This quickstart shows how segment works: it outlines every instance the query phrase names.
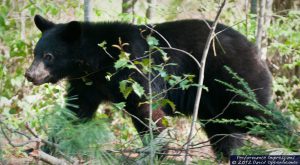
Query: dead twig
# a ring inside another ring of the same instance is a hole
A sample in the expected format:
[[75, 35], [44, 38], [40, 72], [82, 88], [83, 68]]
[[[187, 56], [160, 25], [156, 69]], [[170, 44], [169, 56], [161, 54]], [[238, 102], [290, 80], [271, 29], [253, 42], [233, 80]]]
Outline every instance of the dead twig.
[[[71, 163], [73, 164], [77, 162], [67, 156], [61, 151], [59, 149], [58, 144], [56, 144], [47, 140], [41, 138], [30, 128], [28, 123], [25, 124], [25, 127], [28, 131], [34, 138], [27, 134], [16, 130], [14, 130], [8, 127], [4, 122], [0, 121], [1, 127], [1, 131], [5, 138], [11, 146], [15, 148], [20, 147], [27, 145], [31, 143], [36, 143], [36, 145], [35, 149], [31, 152], [28, 154], [31, 156], [38, 159], [51, 164], [51, 162], [54, 162], [55, 165], [58, 162], [62, 162], [60, 163], [67, 162]], [[64, 159], [65, 160], [59, 159], [57, 158], [45, 153], [38, 148], [40, 148], [40, 144], [41, 142], [57, 149], [57, 151]], [[25, 141], [20, 143], [14, 143], [11, 139], [7, 134], [4, 129], [8, 130], [11, 133], [15, 133], [23, 136], [27, 138], [28, 140]], [[32, 152], [36, 152], [37, 153], [32, 153]]]
[[47, 163], [55, 165], [65, 165], [68, 163], [65, 160], [59, 159], [44, 152], [40, 150], [35, 150], [33, 151], [29, 154], [29, 155], [36, 159], [40, 160]]

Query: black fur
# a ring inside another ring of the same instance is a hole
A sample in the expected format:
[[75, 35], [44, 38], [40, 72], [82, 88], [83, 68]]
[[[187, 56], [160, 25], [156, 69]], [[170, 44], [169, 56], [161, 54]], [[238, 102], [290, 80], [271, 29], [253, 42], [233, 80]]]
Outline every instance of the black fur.
[[[51, 75], [51, 79], [45, 82], [56, 82], [62, 78], [67, 77], [70, 84], [68, 92], [69, 97], [75, 96], [79, 98], [68, 102], [76, 105], [80, 108], [68, 107], [81, 118], [92, 118], [99, 104], [103, 101], [119, 102], [126, 101], [126, 109], [131, 113], [147, 123], [148, 113], [148, 106], [139, 106], [138, 103], [144, 101], [132, 93], [127, 100], [123, 98], [119, 90], [119, 81], [128, 78], [129, 75], [144, 86], [147, 92], [147, 81], [138, 74], [126, 69], [114, 76], [110, 82], [104, 78], [107, 72], [114, 72], [113, 60], [97, 45], [103, 41], [107, 41], [107, 51], [117, 59], [119, 50], [110, 46], [118, 43], [119, 38], [125, 43], [130, 43], [125, 48], [131, 55], [133, 59], [145, 55], [145, 51], [148, 51], [148, 45], [144, 38], [151, 31], [147, 27], [118, 22], [106, 23], [89, 23], [73, 22], [65, 24], [55, 24], [36, 18], [37, 27], [42, 27], [43, 35], [35, 48], [35, 58], [43, 62], [42, 55], [46, 52], [52, 53], [56, 59], [51, 63], [46, 65]], [[225, 118], [242, 119], [247, 115], [259, 117], [263, 115], [258, 112], [240, 105], [228, 105], [231, 99], [235, 96], [214, 80], [217, 79], [237, 85], [225, 69], [225, 65], [230, 67], [249, 83], [250, 87], [255, 90], [259, 102], [264, 105], [269, 102], [271, 93], [271, 76], [265, 62], [260, 59], [253, 44], [248, 41], [243, 35], [229, 27], [219, 24], [215, 32], [224, 31], [217, 36], [216, 49], [216, 56], [211, 48], [207, 60], [204, 84], [210, 90], [203, 93], [199, 113], [199, 119], [211, 119], [219, 114], [218, 118]], [[200, 61], [206, 40], [210, 31], [204, 21], [200, 20], [183, 20], [154, 25], [154, 29], [167, 39], [171, 46], [189, 52]], [[242, 133], [248, 130], [227, 124], [219, 124], [207, 123], [204, 129], [213, 144], [214, 151], [228, 157], [233, 149], [243, 144], [240, 139], [228, 136], [215, 136], [219, 134]], [[189, 116], [193, 110], [196, 92], [196, 87], [192, 87], [187, 90], [170, 90], [165, 97], [176, 103], [177, 111]], [[179, 65], [166, 68], [169, 72], [178, 75], [186, 73], [198, 75], [198, 67], [192, 59], [183, 53], [176, 51], [166, 50], [172, 61]], [[154, 111], [153, 119], [157, 120], [166, 115], [174, 115], [169, 106]], [[154, 93], [166, 89], [168, 85], [158, 78], [153, 85]], [[148, 130], [139, 122], [133, 118], [133, 122], [139, 132]], [[84, 81], [76, 78], [89, 74], [94, 73], [86, 77], [93, 85], [86, 85]], [[167, 47], [166, 42], [155, 33], [151, 33], [159, 40], [160, 46]], [[158, 121], [158, 126], [163, 130], [163, 125]], [[223, 114], [219, 115], [226, 106], [227, 108]], [[235, 100], [240, 99], [236, 96]]]

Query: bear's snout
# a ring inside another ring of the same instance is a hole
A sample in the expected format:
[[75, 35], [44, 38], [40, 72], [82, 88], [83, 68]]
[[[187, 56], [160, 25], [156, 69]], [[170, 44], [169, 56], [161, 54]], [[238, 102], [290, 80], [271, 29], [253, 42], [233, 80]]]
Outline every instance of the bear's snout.
[[27, 69], [25, 73], [25, 76], [28, 81], [33, 82], [34, 81], [33, 74], [30, 70], [31, 69]]
[[26, 70], [25, 75], [26, 79], [31, 82], [35, 85], [40, 85], [49, 82], [51, 75], [50, 77], [50, 72], [45, 67], [44, 63], [42, 62], [38, 62], [34, 61], [32, 65]]

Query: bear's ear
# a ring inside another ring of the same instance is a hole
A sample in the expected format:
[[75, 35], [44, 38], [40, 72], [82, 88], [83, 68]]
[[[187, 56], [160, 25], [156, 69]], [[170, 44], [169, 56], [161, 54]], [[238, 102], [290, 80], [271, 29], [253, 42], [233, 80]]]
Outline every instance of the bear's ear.
[[45, 19], [41, 16], [39, 15], [35, 15], [34, 20], [35, 24], [37, 27], [42, 33], [47, 30], [53, 27], [54, 27], [55, 24], [52, 22]]
[[72, 22], [67, 23], [65, 28], [62, 32], [62, 38], [66, 41], [74, 41], [80, 38], [81, 32], [81, 23], [77, 21], [70, 21]]

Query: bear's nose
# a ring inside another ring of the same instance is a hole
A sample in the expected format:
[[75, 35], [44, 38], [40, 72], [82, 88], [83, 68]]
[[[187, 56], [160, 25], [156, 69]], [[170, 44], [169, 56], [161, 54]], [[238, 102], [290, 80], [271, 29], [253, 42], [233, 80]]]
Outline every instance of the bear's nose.
[[25, 76], [28, 81], [33, 82], [34, 80], [32, 72], [29, 70], [28, 70], [25, 72]]

